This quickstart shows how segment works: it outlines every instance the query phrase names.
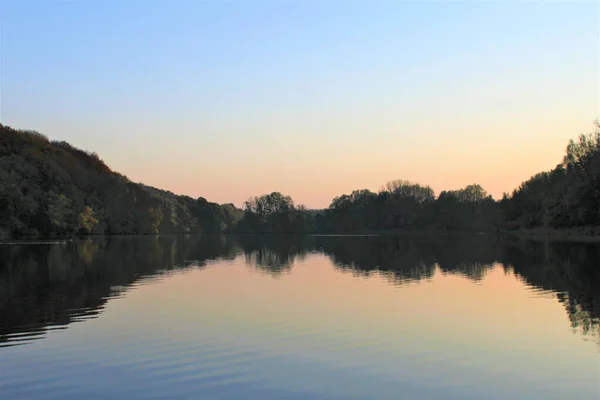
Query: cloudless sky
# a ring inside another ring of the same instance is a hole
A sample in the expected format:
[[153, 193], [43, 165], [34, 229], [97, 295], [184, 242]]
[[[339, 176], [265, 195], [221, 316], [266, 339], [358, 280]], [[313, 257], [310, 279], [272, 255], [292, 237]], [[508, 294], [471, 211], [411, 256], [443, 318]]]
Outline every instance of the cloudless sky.
[[17, 128], [32, 129], [99, 154], [111, 168], [137, 181], [175, 192], [240, 206], [247, 197], [279, 190], [310, 207], [326, 207], [334, 196], [364, 187], [375, 191], [389, 179], [406, 179], [430, 185], [438, 192], [478, 182], [497, 198], [538, 172], [552, 168], [561, 161], [568, 140], [593, 129], [593, 122], [600, 114], [600, 2], [490, 2], [314, 1], [3, 1], [0, 6], [0, 122]]

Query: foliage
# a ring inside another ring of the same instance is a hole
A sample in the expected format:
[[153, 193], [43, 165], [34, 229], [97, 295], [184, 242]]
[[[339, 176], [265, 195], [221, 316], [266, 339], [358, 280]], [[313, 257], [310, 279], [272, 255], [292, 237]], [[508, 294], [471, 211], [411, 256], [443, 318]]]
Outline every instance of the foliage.
[[310, 212], [302, 205], [296, 207], [291, 197], [282, 194], [278, 192], [273, 193], [251, 198], [244, 203], [244, 216], [235, 227], [235, 231], [245, 233], [306, 233], [311, 232], [314, 228], [313, 218]]
[[209, 202], [202, 198], [194, 199], [132, 182], [124, 176], [110, 170], [97, 154], [78, 149], [65, 142], [52, 141], [37, 132], [17, 130], [0, 125], [0, 236], [13, 236], [35, 234], [47, 235], [96, 234], [138, 234], [219, 232], [231, 227], [241, 218], [242, 212], [230, 204], [224, 206]]
[[571, 140], [567, 147], [563, 162], [550, 171], [539, 173], [524, 183], [509, 196], [505, 195], [501, 202], [505, 220], [514, 227], [524, 227], [528, 228], [539, 227], [564, 228], [600, 224], [600, 123], [596, 122], [595, 132], [585, 135], [581, 135], [577, 141]]
[[[246, 203], [244, 219], [240, 231], [249, 232], [291, 233], [314, 232], [362, 232], [392, 230], [461, 230], [482, 232], [524, 228], [555, 228], [559, 229], [591, 225], [600, 225], [600, 124], [596, 122], [596, 130], [569, 142], [563, 162], [551, 171], [539, 173], [524, 183], [510, 195], [505, 194], [500, 201], [494, 200], [480, 184], [471, 184], [461, 189], [444, 191], [436, 198], [431, 187], [404, 180], [395, 180], [383, 185], [378, 194], [366, 189], [360, 189], [335, 197], [328, 208], [317, 213], [298, 213], [291, 198], [275, 193], [252, 199]], [[298, 215], [305, 216], [301, 225], [295, 224]]]
[[600, 225], [600, 123], [593, 132], [570, 141], [563, 160], [555, 169], [537, 174], [497, 202], [479, 184], [471, 184], [461, 189], [444, 191], [437, 197], [431, 187], [404, 180], [394, 180], [385, 184], [378, 193], [363, 188], [335, 197], [326, 210], [312, 211], [294, 203], [291, 197], [276, 192], [250, 198], [241, 211], [232, 204], [219, 205], [202, 198], [194, 199], [132, 182], [124, 176], [110, 170], [97, 154], [78, 149], [65, 142], [52, 141], [37, 132], [16, 130], [0, 125], [0, 236], [27, 234], [60, 235], [78, 233], [105, 234], [139, 234], [215, 232], [268, 233], [355, 232], [390, 230], [446, 230], [495, 231], [502, 229], [537, 228], [566, 228], [589, 225]]
[[89, 233], [91, 232], [94, 226], [98, 221], [94, 217], [93, 211], [91, 207], [85, 206], [83, 212], [79, 214], [78, 221], [78, 225], [80, 229], [84, 230], [84, 232]]
[[319, 229], [325, 231], [368, 231], [392, 229], [399, 230], [426, 229], [480, 230], [496, 230], [499, 223], [499, 209], [497, 204], [480, 185], [470, 185], [463, 189], [452, 191], [443, 191], [436, 200], [434, 191], [429, 187], [403, 180], [395, 180], [384, 185], [378, 195], [365, 189], [353, 191], [352, 194], [336, 197], [320, 219]]

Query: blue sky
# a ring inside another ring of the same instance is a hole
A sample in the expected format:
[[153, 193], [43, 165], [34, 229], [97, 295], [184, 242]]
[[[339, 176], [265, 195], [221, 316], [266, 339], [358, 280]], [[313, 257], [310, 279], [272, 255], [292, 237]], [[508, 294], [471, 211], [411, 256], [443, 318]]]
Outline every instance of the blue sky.
[[240, 205], [247, 197], [279, 189], [311, 207], [327, 206], [333, 196], [359, 188], [377, 189], [388, 180], [402, 178], [432, 185], [437, 192], [479, 182], [497, 197], [531, 175], [559, 163], [568, 139], [591, 129], [593, 120], [600, 115], [600, 14], [598, 2], [553, 2], [247, 1], [208, 2], [176, 1], [8, 1], [1, 3], [0, 122], [14, 127], [35, 129], [50, 136], [99, 153], [111, 167], [135, 180], [179, 193]]

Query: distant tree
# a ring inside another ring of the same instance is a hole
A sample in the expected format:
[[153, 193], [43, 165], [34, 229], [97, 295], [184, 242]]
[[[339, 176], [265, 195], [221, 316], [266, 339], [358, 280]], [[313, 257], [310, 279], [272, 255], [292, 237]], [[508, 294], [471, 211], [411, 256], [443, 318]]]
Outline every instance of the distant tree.
[[99, 222], [94, 218], [94, 214], [92, 208], [88, 206], [85, 206], [84, 210], [79, 214], [78, 219], [78, 227], [86, 233], [90, 233], [95, 225]]
[[458, 196], [460, 201], [473, 202], [483, 201], [485, 199], [489, 197], [489, 195], [485, 189], [481, 185], [477, 184], [469, 185], [463, 189], [458, 191]]
[[567, 147], [563, 162], [550, 171], [539, 173], [523, 183], [514, 191], [510, 197], [505, 196], [502, 201], [502, 208], [506, 224], [515, 227], [543, 227], [566, 228], [575, 226], [592, 225], [600, 224], [600, 125], [597, 120], [594, 132], [580, 136], [577, 141], [571, 140]]
[[428, 185], [423, 186], [417, 183], [413, 183], [409, 181], [400, 179], [387, 182], [382, 188], [380, 192], [386, 192], [395, 197], [412, 197], [416, 202], [421, 203], [428, 201], [433, 201], [435, 198], [435, 193], [432, 188]]
[[568, 167], [575, 167], [585, 169], [590, 159], [600, 150], [600, 122], [598, 119], [595, 123], [595, 128], [594, 132], [586, 134], [581, 134], [578, 139], [578, 141], [570, 140], [566, 150], [566, 154], [563, 160], [563, 164]]
[[239, 232], [256, 233], [305, 233], [314, 231], [315, 227], [315, 217], [303, 205], [295, 206], [293, 199], [289, 196], [284, 195], [279, 192], [273, 192], [269, 194], [249, 198], [244, 204], [244, 215], [237, 223], [234, 229]]
[[57, 194], [53, 192], [50, 192], [47, 213], [50, 222], [57, 232], [63, 233], [70, 228], [70, 221], [72, 214], [71, 206], [72, 202], [63, 194]]

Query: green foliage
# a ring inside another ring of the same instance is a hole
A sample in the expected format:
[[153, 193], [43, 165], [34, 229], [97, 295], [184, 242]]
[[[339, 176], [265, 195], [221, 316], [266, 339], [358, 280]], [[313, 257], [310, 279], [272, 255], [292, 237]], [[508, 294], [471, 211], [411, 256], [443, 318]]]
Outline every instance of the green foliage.
[[539, 173], [525, 182], [510, 195], [506, 194], [497, 202], [477, 183], [458, 190], [443, 191], [437, 198], [431, 187], [404, 180], [396, 180], [386, 183], [378, 193], [363, 188], [335, 197], [326, 210], [311, 211], [302, 206], [296, 206], [291, 198], [278, 192], [250, 198], [241, 211], [232, 204], [219, 205], [202, 198], [194, 199], [133, 182], [113, 171], [95, 154], [78, 149], [65, 142], [52, 141], [35, 131], [19, 131], [0, 125], [0, 236], [31, 234], [138, 234], [232, 232], [257, 233], [359, 232], [387, 230], [416, 230], [420, 229], [485, 231], [539, 227], [564, 228], [588, 225], [600, 225], [600, 124], [596, 123], [595, 131], [569, 143], [562, 163], [551, 171]]
[[85, 233], [90, 233], [95, 225], [99, 222], [94, 218], [93, 211], [91, 207], [85, 205], [84, 211], [79, 214], [78, 219], [78, 225], [80, 229], [84, 230]]
[[45, 136], [33, 131], [21, 131], [0, 125], [0, 235], [5, 237], [32, 234], [52, 235], [89, 234], [136, 234], [220, 232], [235, 225], [244, 213], [231, 205], [221, 206], [201, 198], [197, 200], [132, 182], [123, 176], [110, 170], [97, 154], [78, 149], [65, 142], [50, 141]]
[[72, 213], [71, 207], [72, 203], [64, 194], [56, 194], [50, 191], [47, 211], [47, 215], [53, 227], [60, 232], [66, 230], [70, 224], [69, 224]]

